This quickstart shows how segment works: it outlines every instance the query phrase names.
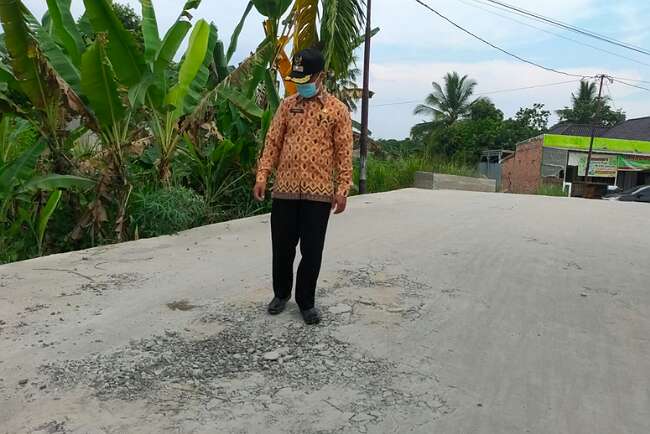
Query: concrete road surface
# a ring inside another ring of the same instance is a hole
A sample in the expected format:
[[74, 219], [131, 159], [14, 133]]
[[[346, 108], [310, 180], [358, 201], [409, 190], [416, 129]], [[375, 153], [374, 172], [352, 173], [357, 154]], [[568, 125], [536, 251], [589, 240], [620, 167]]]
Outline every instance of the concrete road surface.
[[349, 213], [332, 221], [319, 296], [325, 323], [312, 329], [302, 325], [295, 304], [277, 319], [263, 313], [270, 296], [269, 217], [264, 216], [201, 228], [177, 235], [44, 258], [0, 267], [0, 433], [495, 433], [650, 434], [650, 205], [466, 192], [406, 190], [352, 199]]

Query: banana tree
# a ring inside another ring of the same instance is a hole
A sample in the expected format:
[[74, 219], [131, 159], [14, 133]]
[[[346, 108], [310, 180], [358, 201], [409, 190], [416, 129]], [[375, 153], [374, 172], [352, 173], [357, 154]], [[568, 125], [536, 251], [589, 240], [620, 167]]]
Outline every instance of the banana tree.
[[[61, 171], [68, 171], [73, 164], [66, 153], [69, 143], [65, 124], [70, 115], [82, 116], [90, 125], [94, 125], [94, 118], [78, 94], [80, 79], [78, 70], [69, 58], [27, 9], [20, 0], [0, 0], [0, 20], [5, 31], [4, 38], [5, 47], [10, 60], [11, 68], [3, 67], [0, 76], [0, 94], [3, 89], [20, 97], [15, 99], [0, 97], [5, 102], [12, 102], [10, 109], [20, 113], [34, 124], [46, 140], [55, 160], [55, 167]], [[22, 104], [16, 100], [27, 100], [30, 104]]]
[[33, 142], [36, 138], [36, 133], [29, 122], [17, 116], [13, 113], [4, 113], [0, 115], [0, 165], [7, 163], [24, 150], [25, 144]]
[[[214, 60], [215, 47], [218, 39], [217, 27], [204, 20], [199, 20], [192, 29], [190, 11], [200, 6], [200, 0], [194, 0], [186, 2], [177, 20], [161, 41], [155, 11], [150, 0], [141, 0], [143, 20], [143, 31], [145, 50], [144, 56], [147, 68], [139, 83], [131, 90], [129, 97], [131, 104], [135, 106], [146, 105], [149, 126], [160, 149], [158, 168], [159, 179], [164, 183], [169, 183], [171, 176], [171, 163], [175, 154], [183, 133], [181, 120], [196, 108], [206, 88]], [[179, 47], [191, 28], [188, 46], [179, 68], [177, 83], [170, 87], [168, 72]]]
[[[44, 140], [40, 140], [32, 147], [23, 151], [15, 160], [0, 162], [0, 226], [4, 237], [25, 242], [25, 238], [31, 239], [38, 249], [38, 255], [43, 253], [43, 243], [48, 222], [58, 205], [62, 195], [62, 191], [71, 189], [82, 190], [91, 188], [95, 181], [77, 176], [52, 174], [44, 176], [37, 176], [36, 166], [47, 145]], [[5, 241], [0, 238], [0, 245]]]
[[[361, 34], [365, 18], [364, 9], [364, 0], [251, 0], [242, 19], [247, 17], [250, 5], [254, 5], [258, 12], [266, 17], [265, 28], [266, 35], [275, 39], [278, 48], [273, 63], [284, 78], [291, 71], [291, 61], [284, 50], [293, 34], [293, 54], [303, 49], [318, 45], [322, 47], [326, 62], [326, 68], [337, 77], [345, 76], [350, 65], [354, 63], [353, 53], [358, 44], [357, 42]], [[291, 11], [285, 19], [283, 31], [278, 35], [278, 25], [292, 3]], [[293, 94], [296, 90], [294, 84], [284, 81], [286, 94]]]

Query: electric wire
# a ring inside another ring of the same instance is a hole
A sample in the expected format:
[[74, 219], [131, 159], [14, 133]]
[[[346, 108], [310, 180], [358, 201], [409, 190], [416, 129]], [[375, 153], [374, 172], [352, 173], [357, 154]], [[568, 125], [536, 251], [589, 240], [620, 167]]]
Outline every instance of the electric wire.
[[489, 46], [503, 53], [520, 61], [542, 69], [551, 72], [571, 77], [581, 78], [582, 79], [591, 78], [594, 76], [587, 75], [575, 74], [545, 66], [517, 55], [481, 37], [458, 24], [432, 7], [421, 0], [413, 0], [452, 25], [458, 29]]
[[517, 13], [520, 15], [524, 15], [562, 28], [586, 36], [614, 45], [643, 54], [650, 56], [650, 51], [643, 48], [608, 37], [589, 30], [580, 28], [546, 16], [497, 0], [481, 0], [491, 4], [501, 6], [502, 10], [504, 8], [512, 13]]
[[[563, 85], [573, 83], [578, 83], [579, 81], [574, 79], [574, 80], [552, 83], [536, 85], [529, 86], [516, 88], [498, 90], [485, 92], [476, 94], [478, 97], [483, 96], [504, 93], [519, 91], [524, 90], [549, 87]], [[373, 107], [380, 107], [421, 103], [423, 100], [411, 100], [409, 101], [405, 101], [389, 103], [385, 103], [373, 105]]]
[[525, 22], [504, 14], [502, 14], [478, 5], [483, 3], [476, 0], [471, 3], [465, 0], [456, 0], [468, 6], [481, 10], [485, 12], [519, 24], [525, 26], [529, 27], [548, 34], [574, 43], [580, 45], [624, 59], [631, 61], [635, 63], [650, 67], [650, 63], [643, 62], [632, 57], [627, 56], [581, 41], [541, 27]]

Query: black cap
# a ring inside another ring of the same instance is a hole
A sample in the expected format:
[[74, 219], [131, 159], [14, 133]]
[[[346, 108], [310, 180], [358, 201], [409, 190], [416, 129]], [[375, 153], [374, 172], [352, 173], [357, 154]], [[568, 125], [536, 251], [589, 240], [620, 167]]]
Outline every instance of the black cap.
[[304, 84], [309, 82], [314, 74], [316, 74], [324, 70], [325, 64], [325, 60], [323, 54], [318, 50], [314, 48], [311, 48], [302, 50], [295, 55], [293, 59], [292, 70], [287, 80], [300, 84]]

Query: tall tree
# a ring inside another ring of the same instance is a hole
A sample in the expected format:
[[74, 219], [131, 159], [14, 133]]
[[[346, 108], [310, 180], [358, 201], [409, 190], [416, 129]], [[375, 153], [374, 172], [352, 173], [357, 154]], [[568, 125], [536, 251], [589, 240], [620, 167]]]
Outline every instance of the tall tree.
[[477, 82], [466, 75], [461, 77], [457, 72], [454, 72], [445, 74], [443, 86], [436, 82], [432, 83], [434, 91], [425, 98], [425, 104], [421, 104], [417, 106], [414, 112], [417, 115], [424, 115], [432, 117], [434, 121], [441, 121], [447, 125], [451, 125], [469, 113], [470, 107], [473, 102], [471, 98], [474, 92]]
[[[130, 32], [135, 39], [138, 49], [143, 50], [144, 45], [144, 41], [142, 29], [142, 17], [129, 5], [116, 2], [112, 2], [112, 7], [118, 19], [122, 24], [126, 30]], [[84, 14], [78, 20], [77, 25], [82, 36], [86, 38], [93, 39], [94, 37], [94, 32], [91, 24], [86, 14]]]
[[624, 112], [620, 110], [615, 110], [610, 106], [611, 98], [605, 95], [599, 99], [596, 83], [582, 80], [577, 93], [572, 93], [571, 98], [571, 107], [566, 107], [556, 112], [562, 121], [580, 124], [590, 124], [594, 123], [605, 128], [610, 127], [625, 120], [626, 116]]

